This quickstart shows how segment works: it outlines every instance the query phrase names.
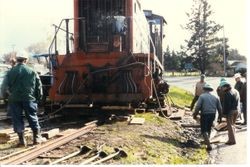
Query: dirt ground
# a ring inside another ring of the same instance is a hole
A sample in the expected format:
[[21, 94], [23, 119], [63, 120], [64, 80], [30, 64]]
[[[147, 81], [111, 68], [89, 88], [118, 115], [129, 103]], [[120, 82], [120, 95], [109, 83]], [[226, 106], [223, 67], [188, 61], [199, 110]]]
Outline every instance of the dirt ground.
[[[200, 146], [199, 129], [185, 129], [180, 126], [181, 123], [185, 123], [194, 121], [187, 115], [182, 121], [173, 121], [156, 115], [152, 113], [145, 113], [134, 115], [137, 117], [145, 118], [145, 121], [143, 125], [130, 125], [128, 121], [124, 121], [112, 120], [106, 121], [104, 125], [98, 127], [92, 132], [82, 136], [50, 152], [46, 153], [40, 156], [51, 158], [36, 158], [27, 164], [48, 164], [56, 160], [55, 158], [59, 158], [78, 150], [80, 146], [87, 146], [93, 148], [101, 146], [100, 150], [101, 150], [108, 154], [115, 153], [114, 148], [118, 148], [121, 149], [127, 153], [127, 157], [117, 157], [101, 164], [178, 164], [206, 164], [208, 155], [203, 145]], [[58, 164], [73, 164], [75, 165], [80, 164], [88, 158], [83, 155], [79, 155], [64, 161]], [[20, 149], [12, 146], [0, 146], [0, 157]], [[69, 128], [74, 128], [74, 124], [71, 125], [66, 123], [64, 124]], [[64, 125], [63, 129], [66, 129]]]

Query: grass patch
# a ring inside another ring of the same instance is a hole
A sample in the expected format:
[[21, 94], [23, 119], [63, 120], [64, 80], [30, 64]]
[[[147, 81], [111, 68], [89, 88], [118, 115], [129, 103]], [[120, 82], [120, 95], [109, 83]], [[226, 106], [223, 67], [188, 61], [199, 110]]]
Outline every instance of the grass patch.
[[190, 106], [191, 103], [193, 98], [193, 95], [189, 92], [183, 89], [173, 86], [170, 87], [169, 96], [173, 99], [171, 100], [175, 103], [174, 104], [180, 107]]
[[159, 117], [152, 113], [143, 113], [141, 114], [136, 114], [135, 117], [140, 117], [145, 118], [145, 123], [142, 125], [131, 125], [126, 122], [116, 122], [112, 124], [106, 124], [102, 126], [98, 127], [98, 131], [106, 133], [105, 135], [96, 133], [96, 141], [92, 141], [93, 145], [105, 143], [102, 150], [108, 153], [114, 152], [114, 148], [120, 148], [126, 152], [128, 156], [127, 158], [114, 159], [107, 162], [107, 164], [118, 165], [147, 165], [154, 164], [158, 165], [171, 164], [204, 164], [207, 158], [207, 154], [205, 148], [189, 148], [183, 147], [183, 143], [187, 139], [178, 132], [183, 131], [181, 127], [169, 120], [161, 117]]
[[188, 155], [190, 156], [185, 155], [187, 156], [185, 156], [176, 154], [173, 154], [170, 158], [169, 164], [194, 164], [192, 165], [197, 164], [195, 165], [200, 164], [204, 164], [204, 163], [206, 160], [208, 155], [206, 149], [202, 148], [204, 149], [200, 148], [202, 149], [192, 149], [192, 151], [189, 151]]
[[159, 125], [165, 125], [166, 123], [166, 122], [165, 118], [160, 117], [150, 112], [145, 112], [147, 113], [140, 113], [142, 114], [138, 113], [140, 114], [136, 113], [135, 116], [136, 117], [146, 118], [145, 119], [145, 121], [151, 123], [155, 123]]

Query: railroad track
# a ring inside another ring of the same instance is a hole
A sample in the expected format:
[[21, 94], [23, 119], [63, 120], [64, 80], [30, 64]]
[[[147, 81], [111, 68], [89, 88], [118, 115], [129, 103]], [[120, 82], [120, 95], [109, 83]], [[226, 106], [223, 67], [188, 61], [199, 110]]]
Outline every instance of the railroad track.
[[[86, 123], [85, 126], [77, 130], [73, 129], [66, 130], [63, 132], [61, 137], [51, 140], [41, 145], [34, 146], [26, 148], [8, 155], [4, 156], [0, 158], [0, 165], [43, 165], [66, 164], [77, 164], [81, 165], [88, 164], [99, 164], [110, 160], [114, 158], [123, 157], [127, 156], [126, 152], [119, 148], [114, 148], [114, 152], [103, 152], [102, 147], [106, 144], [102, 141], [98, 141], [98, 135], [97, 137], [94, 135], [99, 133], [102, 135], [104, 134], [97, 131], [97, 133], [95, 130], [97, 126], [97, 121], [91, 121], [93, 122]], [[93, 145], [89, 146], [89, 144], [94, 140], [99, 142]]]
[[32, 160], [38, 157], [42, 154], [46, 152], [48, 152], [58, 148], [83, 135], [94, 130], [97, 126], [96, 121], [92, 121], [92, 122], [85, 124], [85, 126], [79, 129], [65, 135], [56, 139], [49, 141], [44, 144], [33, 147], [35, 148], [25, 150], [19, 154], [17, 155], [13, 155], [5, 157], [7, 159], [0, 161], [0, 164], [5, 165], [13, 165], [24, 164], [28, 163]]

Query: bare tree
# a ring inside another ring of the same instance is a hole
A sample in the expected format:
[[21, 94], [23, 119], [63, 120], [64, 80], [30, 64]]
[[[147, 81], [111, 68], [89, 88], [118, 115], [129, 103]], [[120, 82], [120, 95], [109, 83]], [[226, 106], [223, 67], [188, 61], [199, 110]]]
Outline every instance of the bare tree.
[[37, 54], [46, 53], [47, 52], [47, 48], [48, 48], [46, 43], [42, 42], [40, 42], [32, 44], [26, 48], [27, 51], [32, 54]]
[[18, 53], [14, 52], [8, 52], [10, 53], [5, 53], [3, 56], [3, 60], [4, 62], [2, 63], [11, 64], [11, 60], [16, 58], [16, 54]]
[[[38, 43], [34, 43], [27, 47], [26, 50], [26, 51], [32, 55], [36, 55], [44, 53], [47, 53], [47, 44], [44, 42], [36, 42]], [[41, 64], [46, 64], [45, 60], [43, 60], [39, 58], [38, 57], [38, 61], [32, 57], [30, 57], [30, 59], [29, 63], [32, 64], [38, 63]]]

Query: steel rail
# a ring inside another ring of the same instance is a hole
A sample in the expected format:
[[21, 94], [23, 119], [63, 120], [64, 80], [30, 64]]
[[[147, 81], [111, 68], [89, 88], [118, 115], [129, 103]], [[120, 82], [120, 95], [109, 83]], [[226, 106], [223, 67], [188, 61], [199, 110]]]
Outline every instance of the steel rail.
[[25, 153], [9, 159], [4, 161], [0, 163], [2, 165], [16, 165], [21, 164], [24, 162], [29, 161], [33, 159], [38, 157], [42, 153], [50, 151], [63, 145], [78, 137], [79, 137], [91, 131], [97, 127], [97, 125], [95, 124], [90, 124], [84, 127], [83, 127], [76, 131], [66, 135], [54, 140], [48, 142], [40, 146], [38, 146], [34, 149]]
[[27, 148], [13, 153], [2, 157], [0, 157], [0, 161], [14, 156], [25, 152], [30, 150], [36, 147], [34, 146]]

